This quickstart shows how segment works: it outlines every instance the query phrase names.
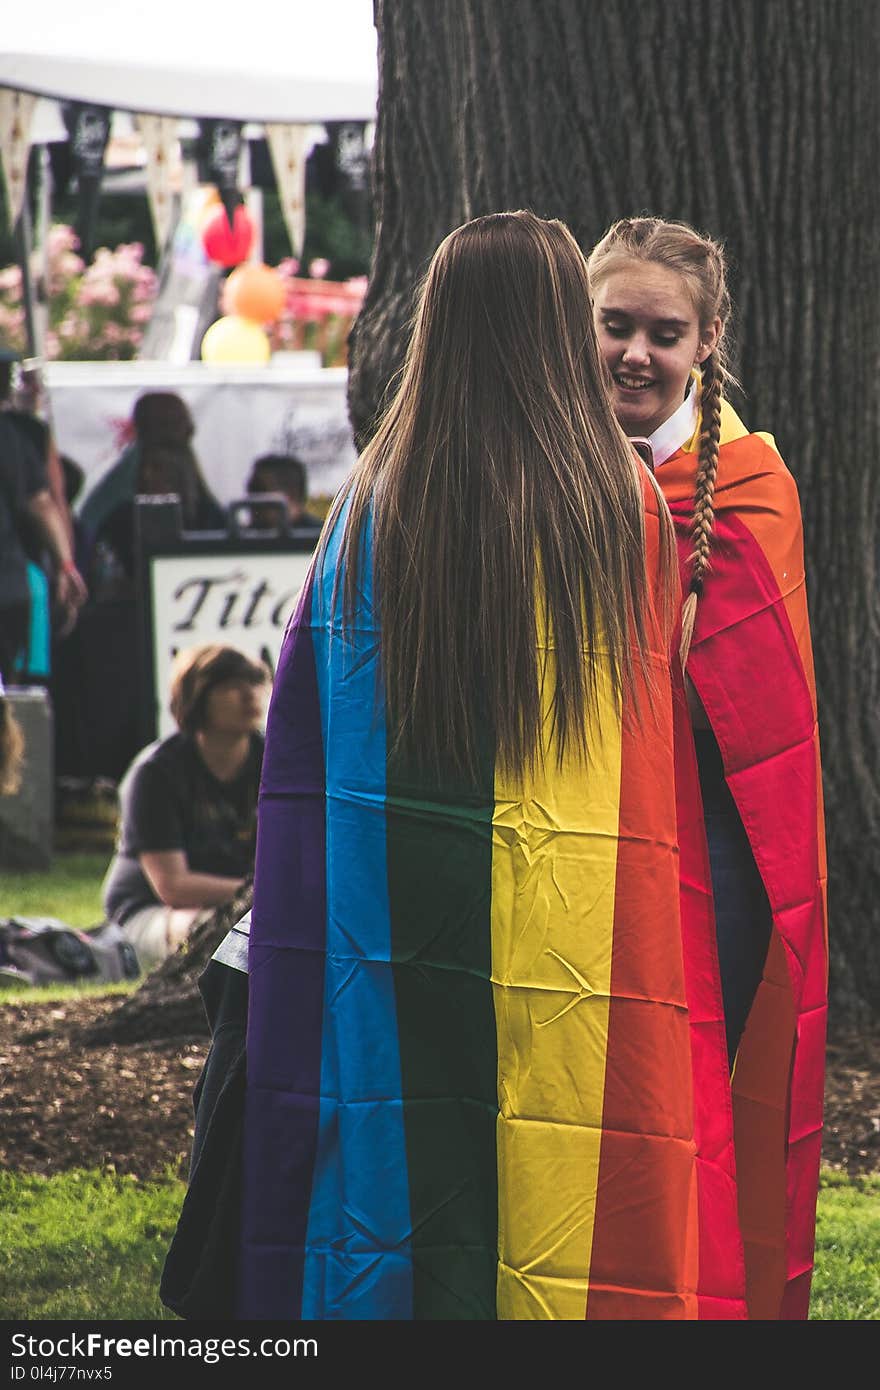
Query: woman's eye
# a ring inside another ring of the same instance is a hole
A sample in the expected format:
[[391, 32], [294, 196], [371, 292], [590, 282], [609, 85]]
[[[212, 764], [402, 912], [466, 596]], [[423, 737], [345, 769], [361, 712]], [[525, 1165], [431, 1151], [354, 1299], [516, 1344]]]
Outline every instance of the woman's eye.
[[679, 342], [679, 335], [675, 334], [654, 334], [654, 340], [657, 345], [664, 347], [673, 347]]
[[624, 337], [628, 336], [630, 330], [624, 325], [610, 323], [606, 322], [603, 326], [606, 332], [612, 336], [619, 337]]

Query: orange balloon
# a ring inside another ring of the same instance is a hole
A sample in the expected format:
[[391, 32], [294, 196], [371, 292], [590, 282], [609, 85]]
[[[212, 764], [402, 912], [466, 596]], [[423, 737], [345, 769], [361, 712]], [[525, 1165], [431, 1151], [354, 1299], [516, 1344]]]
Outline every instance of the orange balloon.
[[228, 277], [224, 289], [224, 304], [228, 312], [261, 324], [270, 324], [277, 320], [284, 308], [286, 295], [283, 279], [275, 269], [260, 263], [247, 263], [239, 266]]

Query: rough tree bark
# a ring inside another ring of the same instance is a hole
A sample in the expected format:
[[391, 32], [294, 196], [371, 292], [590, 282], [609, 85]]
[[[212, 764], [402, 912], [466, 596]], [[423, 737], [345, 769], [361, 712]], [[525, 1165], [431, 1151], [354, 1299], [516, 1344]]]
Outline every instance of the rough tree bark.
[[351, 343], [349, 401], [356, 438], [364, 443], [403, 356], [414, 288], [440, 238], [470, 215], [522, 206], [564, 219], [587, 249], [615, 217], [645, 212], [687, 220], [725, 241], [732, 264], [736, 338], [734, 364], [744, 386], [743, 414], [753, 428], [771, 430], [799, 485], [804, 515], [823, 751], [828, 839], [833, 1001], [838, 1014], [855, 1021], [880, 1009], [880, 956], [875, 947], [880, 916], [880, 594], [877, 587], [880, 252], [876, 159], [880, 9], [875, 0], [683, 0], [541, 0], [374, 0], [379, 43], [379, 107], [374, 156], [376, 244], [369, 291]]

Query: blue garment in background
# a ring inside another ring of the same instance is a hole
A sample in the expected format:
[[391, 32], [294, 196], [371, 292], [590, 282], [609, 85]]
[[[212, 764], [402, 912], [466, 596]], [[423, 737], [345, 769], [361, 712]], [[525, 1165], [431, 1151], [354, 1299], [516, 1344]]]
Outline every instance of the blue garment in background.
[[51, 673], [51, 642], [50, 591], [48, 578], [44, 570], [33, 561], [27, 563], [27, 575], [29, 591], [29, 617], [27, 647], [21, 651], [16, 663], [16, 674], [26, 678], [47, 678]]

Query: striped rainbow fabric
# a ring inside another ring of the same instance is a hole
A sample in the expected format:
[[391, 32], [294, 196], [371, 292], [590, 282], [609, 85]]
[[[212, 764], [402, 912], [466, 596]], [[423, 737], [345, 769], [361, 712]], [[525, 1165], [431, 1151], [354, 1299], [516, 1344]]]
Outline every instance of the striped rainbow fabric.
[[[250, 957], [249, 1061], [238, 1317], [287, 1319], [696, 1319], [699, 1239], [690, 1039], [680, 925], [671, 696], [667, 659], [655, 627], [652, 692], [642, 691], [641, 723], [601, 681], [601, 716], [590, 732], [591, 765], [571, 760], [558, 772], [551, 741], [544, 774], [525, 786], [506, 781], [495, 766], [488, 732], [478, 780], [469, 788], [426, 786], [389, 754], [377, 663], [380, 640], [368, 565], [351, 641], [343, 642], [333, 591], [341, 527], [338, 523], [307, 583], [281, 653], [269, 716], [261, 798]], [[656, 571], [657, 503], [645, 482], [649, 560]]]
[[[711, 565], [697, 617], [687, 668], [722, 752], [726, 775], [772, 908], [773, 928], [765, 970], [739, 1049], [729, 1086], [717, 962], [705, 924], [714, 922], [692, 744], [686, 733], [676, 740], [687, 993], [692, 1022], [700, 1199], [700, 1317], [738, 1317], [743, 1281], [751, 1320], [804, 1319], [808, 1317], [822, 1132], [828, 969], [825, 842], [816, 694], [806, 597], [801, 516], [796, 485], [769, 436], [748, 433], [731, 406], [723, 403]], [[656, 470], [676, 524], [683, 575], [689, 574], [697, 437]]]

